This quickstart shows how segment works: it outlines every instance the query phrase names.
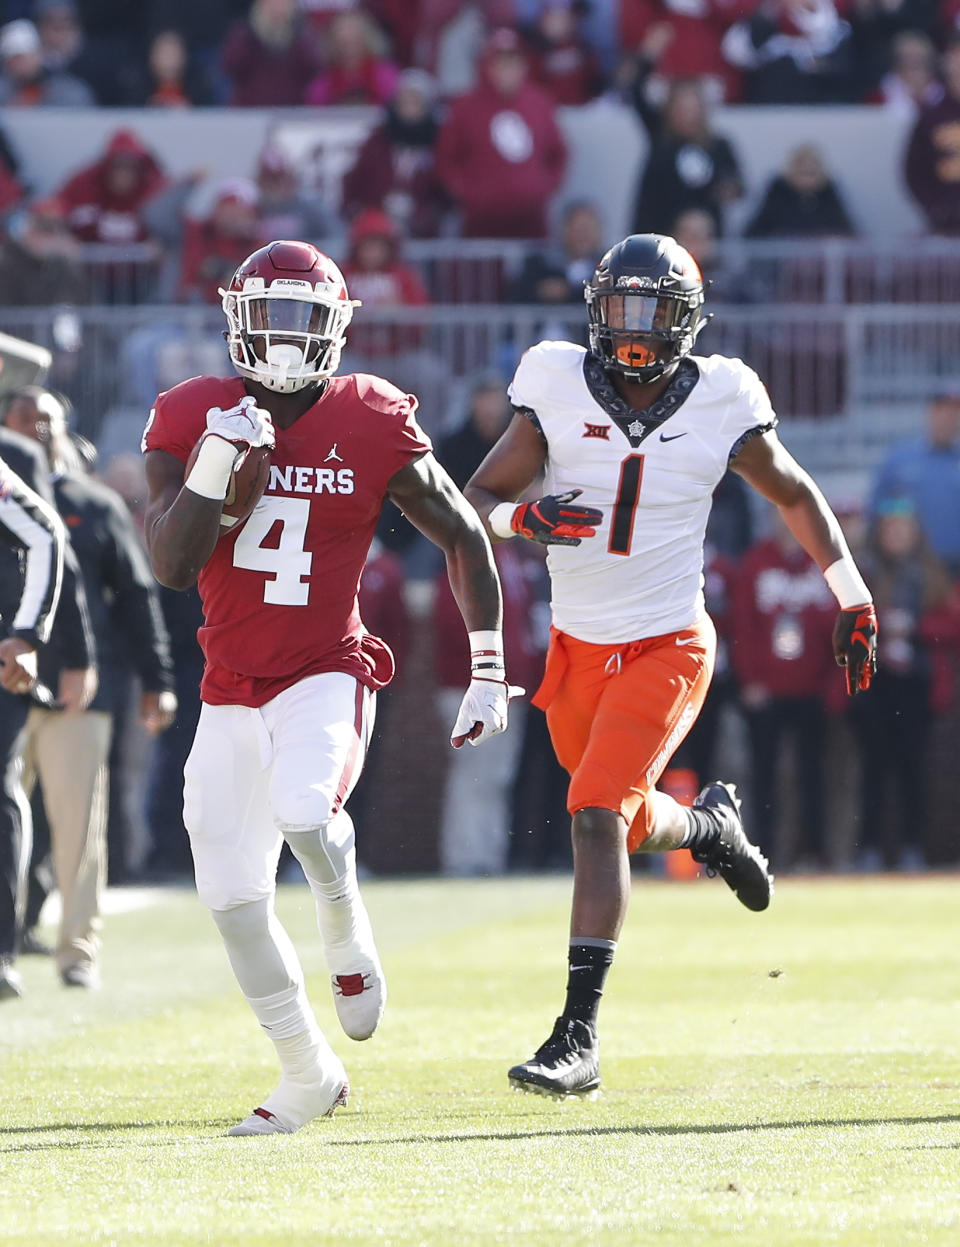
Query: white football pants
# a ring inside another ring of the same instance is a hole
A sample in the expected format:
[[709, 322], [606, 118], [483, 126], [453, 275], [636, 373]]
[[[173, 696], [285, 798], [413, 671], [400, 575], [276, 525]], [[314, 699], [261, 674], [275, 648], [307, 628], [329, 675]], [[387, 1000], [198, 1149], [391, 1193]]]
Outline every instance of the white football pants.
[[199, 897], [211, 910], [223, 910], [273, 895], [283, 834], [325, 825], [341, 808], [359, 777], [374, 718], [375, 695], [353, 677], [343, 673], [325, 673], [305, 678], [260, 708], [203, 704], [194, 743], [184, 770], [184, 822], [189, 832]]

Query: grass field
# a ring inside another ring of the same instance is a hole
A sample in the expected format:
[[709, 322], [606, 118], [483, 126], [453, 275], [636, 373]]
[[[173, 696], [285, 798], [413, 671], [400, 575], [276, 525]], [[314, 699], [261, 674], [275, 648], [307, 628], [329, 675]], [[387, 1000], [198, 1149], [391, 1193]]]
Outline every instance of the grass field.
[[21, 961], [28, 995], [0, 1007], [0, 1243], [6, 1244], [244, 1244], [596, 1244], [879, 1245], [960, 1244], [960, 1005], [958, 879], [784, 881], [768, 915], [749, 915], [719, 882], [638, 883], [602, 1014], [604, 1092], [596, 1103], [548, 1101], [508, 1092], [505, 1071], [545, 1038], [562, 997], [568, 880], [543, 878], [482, 882], [377, 882], [365, 885], [392, 991], [386, 1019], [373, 1041], [354, 1045], [336, 1030], [306, 888], [284, 888], [279, 907], [302, 954], [321, 1022], [348, 1065], [354, 1092], [349, 1108], [292, 1136], [227, 1140], [224, 1130], [260, 1100], [276, 1080], [272, 1052], [235, 989], [213, 925], [187, 890], [131, 894], [145, 905], [107, 917], [103, 991], [87, 995], [60, 989], [49, 961]]

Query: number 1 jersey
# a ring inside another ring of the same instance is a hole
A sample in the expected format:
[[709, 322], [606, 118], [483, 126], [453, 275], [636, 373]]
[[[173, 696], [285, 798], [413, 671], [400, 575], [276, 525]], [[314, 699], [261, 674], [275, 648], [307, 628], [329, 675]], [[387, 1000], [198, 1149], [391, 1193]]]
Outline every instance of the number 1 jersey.
[[558, 494], [580, 488], [578, 503], [602, 509], [604, 517], [595, 534], [576, 547], [550, 546], [548, 554], [553, 622], [564, 633], [593, 644], [615, 644], [688, 629], [704, 612], [702, 585], [703, 544], [713, 491], [743, 442], [776, 426], [776, 417], [761, 381], [741, 360], [717, 356], [684, 358], [662, 396], [644, 412], [631, 409], [617, 393], [598, 359], [573, 343], [547, 341], [530, 348], [523, 356], [508, 391], [512, 402], [535, 422], [546, 442], [545, 494]]
[[[207, 703], [259, 706], [302, 678], [325, 671], [347, 672], [371, 688], [383, 687], [393, 675], [393, 659], [386, 644], [363, 629], [357, 602], [359, 582], [390, 479], [407, 464], [432, 448], [415, 419], [417, 400], [379, 378], [361, 373], [332, 377], [322, 397], [288, 429], [277, 428], [268, 486], [248, 520], [223, 534], [198, 579], [205, 619], [197, 636], [207, 660], [200, 693]], [[164, 450], [185, 462], [206, 427], [206, 411], [215, 406], [225, 410], [235, 406], [246, 392], [242, 379], [202, 377], [188, 380], [159, 396], [143, 437], [143, 450]]]

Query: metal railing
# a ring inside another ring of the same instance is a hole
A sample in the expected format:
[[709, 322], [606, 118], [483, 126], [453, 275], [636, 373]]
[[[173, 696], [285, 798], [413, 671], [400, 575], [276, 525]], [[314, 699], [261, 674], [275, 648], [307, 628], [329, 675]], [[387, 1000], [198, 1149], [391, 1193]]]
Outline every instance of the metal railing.
[[[926, 399], [945, 390], [960, 390], [960, 305], [836, 305], [820, 306], [741, 305], [721, 307], [700, 338], [697, 352], [739, 356], [756, 369], [767, 385], [786, 431], [809, 437], [826, 456], [861, 464], [873, 460], [902, 428], [918, 416]], [[193, 374], [231, 372], [222, 337], [223, 319], [218, 307], [148, 306], [71, 309], [0, 308], [0, 329], [53, 350], [50, 383], [64, 391], [75, 404], [77, 428], [96, 440], [107, 417], [123, 411], [139, 428], [156, 393]], [[424, 423], [433, 433], [458, 421], [464, 384], [478, 371], [495, 368], [508, 380], [524, 348], [545, 337], [583, 342], [586, 329], [583, 306], [459, 305], [364, 310], [350, 331], [343, 369], [373, 371], [420, 395]], [[62, 333], [65, 317], [73, 333]]]
[[[927, 237], [873, 241], [842, 239], [725, 240], [717, 246], [716, 258], [704, 269], [713, 282], [712, 298], [717, 302], [789, 303], [838, 305], [864, 303], [960, 303], [960, 238]], [[435, 303], [504, 303], [512, 296], [514, 282], [528, 257], [544, 247], [530, 241], [443, 238], [407, 241], [403, 257], [419, 270]], [[151, 242], [118, 247], [86, 243], [81, 252], [86, 301], [91, 304], [134, 304], [155, 302], [175, 288], [176, 257]], [[330, 245], [335, 258], [343, 260], [342, 249]]]

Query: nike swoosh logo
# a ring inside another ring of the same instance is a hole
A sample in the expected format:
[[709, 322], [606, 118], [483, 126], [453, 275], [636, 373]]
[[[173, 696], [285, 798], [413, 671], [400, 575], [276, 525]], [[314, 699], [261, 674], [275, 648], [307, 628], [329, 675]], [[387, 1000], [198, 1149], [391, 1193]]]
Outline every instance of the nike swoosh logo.
[[660, 436], [660, 442], [670, 442], [688, 434], [685, 431], [674, 435], [667, 436], [661, 431]]
[[693, 643], [699, 638], [695, 637], [688, 637], [686, 638], [676, 637], [676, 646], [685, 646]]

